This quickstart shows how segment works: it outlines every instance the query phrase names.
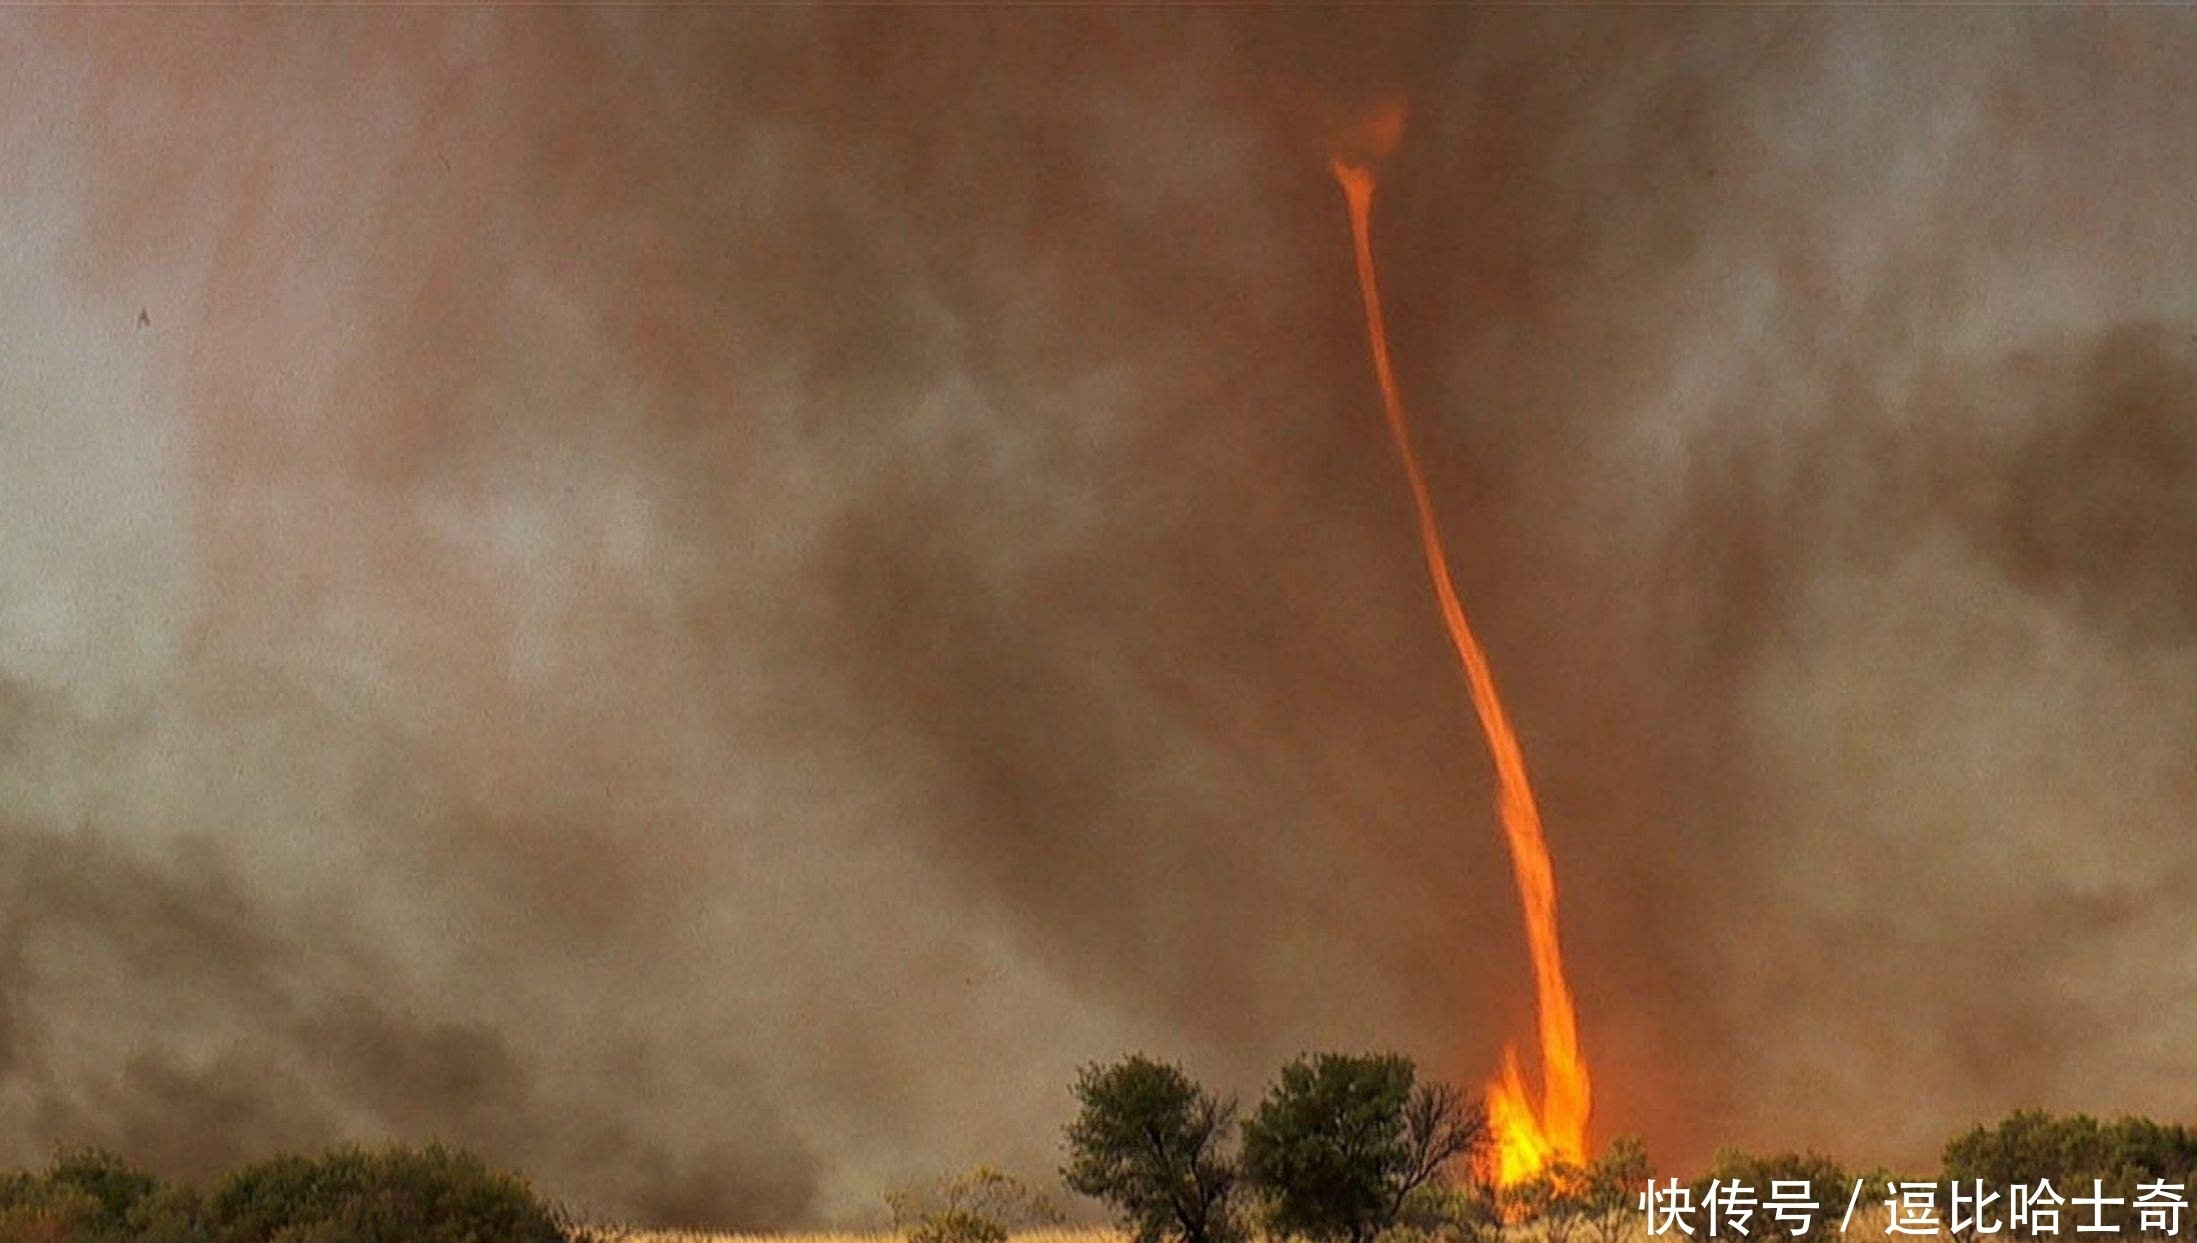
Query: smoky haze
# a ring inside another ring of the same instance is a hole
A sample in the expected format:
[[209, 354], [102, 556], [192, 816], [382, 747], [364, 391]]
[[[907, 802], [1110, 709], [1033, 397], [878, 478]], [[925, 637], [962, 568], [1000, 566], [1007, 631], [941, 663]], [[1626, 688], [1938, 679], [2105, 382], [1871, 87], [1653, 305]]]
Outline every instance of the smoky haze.
[[1429, 596], [1357, 320], [1347, 225], [1317, 137], [1337, 113], [1397, 93], [1411, 114], [1373, 205], [1393, 346], [1466, 601], [1501, 680], [1543, 799], [1599, 1117], [1680, 1169], [1724, 1143], [1822, 1146], [1864, 1162], [1926, 1160], [1953, 1128], [2022, 1103], [2188, 1118], [2197, 1107], [2197, 838], [2197, 225], [2197, 18], [2176, 11], [1381, 11], [208, 11], [9, 14], [0, 131], [0, 445], [0, 1160], [38, 1161], [54, 1142], [102, 1142], [181, 1174], [344, 1139], [455, 1139], [598, 1211], [650, 1222], [758, 1227], [864, 1219], [885, 1187], [981, 1159], [1047, 1176], [1075, 1064], [1144, 1047], [1243, 1091], [1300, 1048], [1395, 1046], [1470, 1084], [1531, 1024], [1531, 990], [1485, 754]]

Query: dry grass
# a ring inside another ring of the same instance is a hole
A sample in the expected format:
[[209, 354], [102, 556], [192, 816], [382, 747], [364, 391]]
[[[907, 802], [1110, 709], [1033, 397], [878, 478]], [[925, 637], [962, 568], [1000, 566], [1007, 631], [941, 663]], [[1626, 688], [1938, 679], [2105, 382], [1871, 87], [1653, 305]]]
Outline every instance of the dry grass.
[[[765, 1234], [711, 1233], [686, 1231], [596, 1230], [594, 1237], [604, 1243], [902, 1243], [902, 1235], [888, 1232], [868, 1233], [799, 1233]], [[1009, 1243], [1125, 1243], [1126, 1237], [1121, 1231], [1102, 1228], [1056, 1228], [1015, 1232]]]
[[[676, 1231], [598, 1231], [595, 1237], [605, 1243], [902, 1243], [902, 1236], [891, 1233], [811, 1233], [747, 1234]], [[1121, 1231], [1102, 1228], [1061, 1228], [1016, 1232], [1009, 1243], [1126, 1243], [1127, 1236]], [[1854, 1239], [1881, 1239], [1885, 1237], [1885, 1209], [1865, 1194], [1845, 1234]], [[1506, 1232], [1506, 1239], [1522, 1243], [1541, 1243], [1538, 1229], [1514, 1227]], [[1624, 1235], [1628, 1243], [1647, 1243], [1643, 1220], [1633, 1217]], [[1829, 1205], [1831, 1223], [1834, 1229], [1844, 1209], [1843, 1203]], [[1655, 1243], [1687, 1243], [1685, 1236], [1674, 1233]], [[1592, 1237], [1588, 1231], [1578, 1231], [1569, 1243], [1587, 1243]], [[1779, 1232], [1754, 1236], [1772, 1242], [1784, 1238]]]

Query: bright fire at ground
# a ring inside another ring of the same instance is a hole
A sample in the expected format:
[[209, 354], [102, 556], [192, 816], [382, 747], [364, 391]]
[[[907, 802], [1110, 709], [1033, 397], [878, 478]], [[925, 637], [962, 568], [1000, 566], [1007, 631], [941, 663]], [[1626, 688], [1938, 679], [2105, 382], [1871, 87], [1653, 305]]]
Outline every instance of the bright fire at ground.
[[1585, 1155], [1585, 1130], [1591, 1110], [1591, 1080], [1578, 1043], [1576, 1017], [1558, 937], [1556, 884], [1522, 751], [1500, 700], [1486, 656], [1472, 633], [1454, 587], [1430, 495], [1414, 448], [1391, 364], [1370, 239], [1369, 218], [1374, 185], [1371, 162], [1393, 144], [1400, 125], [1401, 112], [1390, 108], [1375, 123], [1370, 155], [1337, 155], [1330, 164], [1347, 200], [1372, 358], [1388, 422], [1415, 504], [1422, 548], [1443, 619], [1464, 670], [1499, 778], [1499, 809], [1521, 898], [1536, 988], [1542, 1083], [1540, 1109], [1532, 1107], [1515, 1047], [1506, 1048], [1502, 1072], [1487, 1088], [1487, 1106], [1497, 1145], [1495, 1174], [1502, 1185], [1514, 1185], [1556, 1161], [1579, 1162]]

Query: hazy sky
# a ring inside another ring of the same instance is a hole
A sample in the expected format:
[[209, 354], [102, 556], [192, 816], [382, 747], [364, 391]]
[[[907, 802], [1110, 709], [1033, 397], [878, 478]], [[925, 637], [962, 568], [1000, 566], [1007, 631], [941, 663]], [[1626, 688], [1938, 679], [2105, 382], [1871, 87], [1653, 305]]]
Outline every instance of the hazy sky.
[[1531, 986], [1483, 748], [1430, 597], [1365, 351], [1343, 209], [1319, 146], [1332, 118], [1393, 92], [1410, 112], [1373, 207], [1392, 337], [1463, 593], [1518, 722], [1548, 823], [1602, 1137], [1636, 1132], [1674, 1169], [1727, 1142], [1926, 1164], [1951, 1130], [2022, 1104], [2189, 1118], [2197, 1102], [2197, 283], [2197, 15], [2175, 10], [922, 9], [15, 10], [0, 25], [0, 565], [0, 1160], [97, 1140], [184, 1174], [343, 1138], [457, 1139], [607, 1213], [754, 1227], [861, 1218], [887, 1186], [984, 1159], [1049, 1178], [1074, 1066], [1141, 1047], [1246, 1093], [1302, 1048], [1394, 1046], [1471, 1085], [1531, 1026]]

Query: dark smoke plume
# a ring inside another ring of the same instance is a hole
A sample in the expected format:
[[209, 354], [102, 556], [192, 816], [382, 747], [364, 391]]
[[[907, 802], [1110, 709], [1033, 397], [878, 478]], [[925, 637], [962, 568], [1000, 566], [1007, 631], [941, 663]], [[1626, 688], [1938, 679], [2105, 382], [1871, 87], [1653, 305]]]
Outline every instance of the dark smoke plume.
[[102, 1141], [181, 1173], [348, 1138], [457, 1139], [605, 1213], [723, 1226], [862, 1219], [884, 1187], [980, 1159], [1050, 1171], [1075, 1064], [1145, 1046], [1242, 1089], [1306, 1046], [1400, 1046], [1468, 1084], [1531, 1019], [1521, 936], [1482, 750], [1424, 585], [1364, 354], [1342, 207], [1317, 146], [1322, 117], [1401, 94], [1411, 116], [1373, 209], [1396, 355], [1467, 599], [1518, 723], [1544, 800], [1603, 1133], [1638, 1132], [1675, 1168], [1721, 1143], [1819, 1145], [1864, 1161], [1926, 1159], [1950, 1128], [2021, 1103], [2190, 1115], [2197, 694], [2197, 344], [2193, 21], [2172, 11], [1382, 11], [115, 10], [5, 18], [0, 338], [0, 1160], [36, 1161], [53, 1142]]

